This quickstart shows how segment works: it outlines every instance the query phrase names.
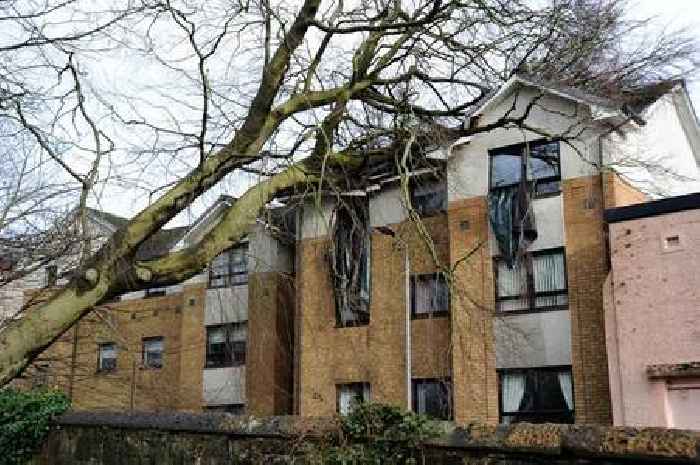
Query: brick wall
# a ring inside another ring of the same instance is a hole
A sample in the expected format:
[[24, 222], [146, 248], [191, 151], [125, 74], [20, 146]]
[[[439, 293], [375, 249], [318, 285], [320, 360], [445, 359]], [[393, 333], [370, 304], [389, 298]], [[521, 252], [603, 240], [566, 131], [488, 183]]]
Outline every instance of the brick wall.
[[[202, 371], [205, 354], [205, 339], [203, 322], [204, 288], [200, 286], [185, 286], [184, 292], [157, 297], [110, 302], [94, 309], [42, 353], [25, 374], [27, 386], [39, 382], [62, 389], [72, 397], [72, 404], [74, 409], [161, 410], [181, 409], [188, 410], [200, 410], [202, 406]], [[142, 362], [142, 339], [149, 337], [163, 337], [163, 368], [145, 368]], [[117, 347], [117, 369], [106, 372], [98, 370], [99, 343], [115, 343]]]
[[576, 423], [588, 423], [611, 424], [611, 413], [605, 337], [603, 297], [603, 285], [608, 272], [607, 252], [603, 219], [603, 207], [600, 176], [594, 176], [563, 180], [562, 185], [566, 242], [566, 253], [572, 338], [572, 370], [574, 385]]
[[603, 173], [604, 185], [603, 187], [605, 196], [605, 208], [609, 208], [618, 207], [641, 203], [648, 201], [649, 199], [647, 195], [632, 186], [621, 178], [616, 174], [611, 172]]
[[455, 392], [455, 420], [459, 422], [476, 421], [490, 423], [498, 423], [498, 392], [492, 323], [494, 304], [494, 290], [492, 262], [488, 242], [488, 226], [486, 197], [476, 197], [450, 204], [448, 214], [449, 219], [450, 259], [454, 272], [451, 319], [452, 323], [451, 340], [452, 347], [453, 381]]
[[[405, 247], [409, 250], [410, 273], [434, 273], [437, 269], [431, 248], [435, 250], [438, 261], [447, 264], [449, 249], [445, 214], [425, 219], [424, 223], [434, 246], [427, 245], [411, 221], [389, 226], [396, 232], [395, 238], [375, 231], [372, 235], [371, 264], [372, 283], [369, 325], [351, 328], [337, 328], [334, 305], [326, 255], [329, 244], [328, 238], [302, 240], [297, 245], [297, 349], [295, 389], [297, 396], [296, 412], [307, 416], [330, 415], [336, 411], [336, 385], [351, 382], [370, 382], [372, 400], [407, 407], [406, 364], [406, 296]], [[411, 322], [412, 350], [412, 377], [434, 378], [449, 375], [450, 363], [449, 319], [444, 316]]]
[[246, 395], [247, 413], [255, 415], [273, 415], [290, 414], [292, 410], [292, 376], [294, 293], [293, 278], [282, 273], [269, 272], [249, 274], [248, 340], [246, 366]]

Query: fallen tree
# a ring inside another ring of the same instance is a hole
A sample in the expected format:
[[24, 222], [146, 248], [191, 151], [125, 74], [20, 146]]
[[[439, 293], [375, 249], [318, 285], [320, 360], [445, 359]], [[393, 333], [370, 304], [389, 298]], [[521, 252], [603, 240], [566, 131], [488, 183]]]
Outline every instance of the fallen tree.
[[[98, 26], [79, 31], [59, 29], [51, 36], [50, 18], [68, 6], [81, 12], [79, 2], [58, 3], [30, 13], [18, 6], [1, 19], [16, 30], [0, 48], [7, 57], [0, 78], [0, 107], [2, 115], [36, 143], [36, 150], [72, 184], [79, 226], [70, 237], [80, 237], [79, 259], [69, 282], [0, 331], [0, 385], [21, 373], [40, 352], [101, 301], [125, 292], [177, 283], [201, 271], [216, 255], [240, 241], [265, 206], [279, 193], [351, 189], [359, 184], [366, 166], [386, 160], [396, 164], [407, 153], [420, 157], [425, 149], [504, 126], [528, 129], [528, 113], [505, 112], [498, 121], [483, 126], [467, 117], [480, 101], [519, 69], [588, 89], [624, 98], [620, 90], [686, 73], [694, 48], [683, 37], [658, 37], [632, 51], [621, 43], [622, 37], [645, 26], [624, 21], [622, 1], [556, 1], [545, 7], [534, 7], [527, 1], [474, 1], [424, 0], [407, 4], [398, 1], [358, 2], [355, 6], [332, 1], [304, 0], [302, 4], [230, 1], [217, 6], [148, 2], [129, 4], [116, 13], [110, 8], [91, 15], [105, 16]], [[172, 124], [154, 121], [138, 113], [138, 95], [125, 108], [93, 89], [82, 65], [103, 50], [126, 47], [180, 74], [192, 95], [167, 97], [193, 112], [180, 119], [164, 109]], [[93, 253], [83, 214], [96, 191], [107, 183], [121, 178], [107, 169], [118, 155], [146, 169], [148, 155], [170, 156], [187, 167], [172, 181], [151, 190], [154, 199]], [[259, 177], [196, 246], [147, 261], [135, 259], [140, 246], [229, 175], [249, 172]], [[115, 126], [152, 135], [153, 147], [118, 151]], [[19, 251], [27, 249], [26, 224], [2, 223], [2, 236], [7, 246]], [[42, 58], [43, 68], [56, 74], [53, 87], [28, 75], [27, 57]], [[170, 45], [155, 29], [166, 26], [175, 30], [178, 41]], [[216, 68], [215, 59], [233, 66], [240, 57], [239, 76]], [[146, 34], [142, 47], [127, 43], [136, 32]], [[56, 135], [60, 122], [72, 122], [73, 130]], [[75, 152], [87, 155], [88, 162], [74, 160]], [[565, 141], [577, 134], [551, 135]], [[40, 236], [52, 227], [35, 227]], [[164, 55], [182, 50], [185, 57]]]

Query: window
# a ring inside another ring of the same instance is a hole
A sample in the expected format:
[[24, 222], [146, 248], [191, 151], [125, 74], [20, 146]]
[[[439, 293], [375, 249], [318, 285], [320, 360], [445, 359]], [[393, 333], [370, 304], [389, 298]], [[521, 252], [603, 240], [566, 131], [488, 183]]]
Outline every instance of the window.
[[502, 312], [535, 311], [565, 309], [568, 304], [568, 295], [565, 257], [563, 249], [551, 249], [553, 250], [540, 251], [527, 254], [511, 268], [503, 259], [495, 259], [496, 289], [496, 310]]
[[337, 412], [341, 415], [347, 415], [351, 413], [358, 404], [370, 401], [370, 384], [365, 382], [356, 382], [354, 383], [340, 384], [336, 386], [337, 392]]
[[556, 423], [573, 423], [574, 419], [573, 387], [570, 367], [549, 368], [512, 369], [500, 371], [500, 407], [502, 423], [526, 422], [535, 423], [551, 422]]
[[243, 243], [223, 252], [212, 261], [209, 268], [209, 288], [218, 288], [248, 284], [248, 243]]
[[[560, 154], [558, 142], [537, 141], [526, 144], [519, 144], [501, 148], [490, 151], [490, 183], [491, 189], [507, 188], [519, 184], [523, 177], [533, 185], [533, 191], [535, 195], [543, 196], [560, 192]], [[523, 157], [528, 158], [525, 164]]]
[[413, 318], [427, 317], [431, 315], [442, 314], [447, 314], [449, 310], [449, 303], [450, 299], [449, 288], [443, 273], [431, 273], [411, 276], [411, 310]]
[[446, 210], [447, 204], [446, 186], [444, 182], [435, 181], [423, 184], [415, 185], [411, 188], [410, 196], [411, 204], [418, 214], [425, 217], [437, 214]]
[[145, 298], [147, 298], [165, 296], [167, 292], [166, 288], [162, 287], [160, 288], [150, 288], [146, 289], [145, 294]]
[[211, 368], [237, 366], [244, 365], [246, 361], [246, 353], [247, 323], [229, 323], [227, 324], [207, 327], [206, 368]]
[[163, 337], [151, 337], [142, 339], [142, 363], [145, 368], [161, 368], [163, 365]]
[[205, 410], [207, 411], [224, 412], [229, 413], [235, 415], [245, 415], [245, 404], [227, 404], [225, 405], [215, 405], [205, 406]]
[[426, 415], [434, 419], [443, 420], [448, 420], [452, 419], [452, 384], [448, 377], [443, 379], [414, 379], [412, 382], [412, 395], [413, 411], [417, 413]]
[[347, 327], [368, 325], [370, 317], [370, 260], [371, 246], [369, 230], [369, 204], [367, 198], [347, 198], [335, 211], [333, 234], [333, 243], [330, 256], [331, 273], [333, 278], [334, 292], [336, 308], [336, 322], [338, 327]]
[[98, 371], [101, 372], [112, 371], [116, 369], [117, 365], [117, 349], [115, 343], [110, 342], [106, 343], [99, 344], [98, 349]]

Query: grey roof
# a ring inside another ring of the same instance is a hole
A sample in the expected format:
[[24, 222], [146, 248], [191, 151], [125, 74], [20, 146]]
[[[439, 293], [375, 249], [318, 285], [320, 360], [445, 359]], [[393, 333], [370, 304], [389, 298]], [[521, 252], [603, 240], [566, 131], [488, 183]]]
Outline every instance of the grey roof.
[[[167, 254], [184, 235], [189, 230], [189, 226], [161, 229], [143, 243], [139, 248], [136, 254], [137, 260], [146, 260]], [[90, 208], [89, 211], [92, 216], [109, 224], [118, 229], [128, 224], [129, 219], [100, 210]]]

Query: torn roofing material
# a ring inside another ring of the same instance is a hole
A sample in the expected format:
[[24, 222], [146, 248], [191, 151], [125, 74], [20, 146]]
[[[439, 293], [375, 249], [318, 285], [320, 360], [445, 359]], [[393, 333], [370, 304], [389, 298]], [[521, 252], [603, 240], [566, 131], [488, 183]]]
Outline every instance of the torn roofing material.
[[517, 73], [498, 89], [485, 96], [476, 109], [464, 116], [479, 116], [502, 101], [518, 86], [533, 87], [552, 94], [590, 107], [593, 114], [601, 118], [615, 115], [630, 116], [641, 112], [660, 98], [675, 88], [684, 86], [683, 81], [679, 80], [671, 80], [648, 84], [634, 89], [619, 90], [614, 97], [597, 95], [591, 92], [558, 81], [548, 80], [528, 73]]

